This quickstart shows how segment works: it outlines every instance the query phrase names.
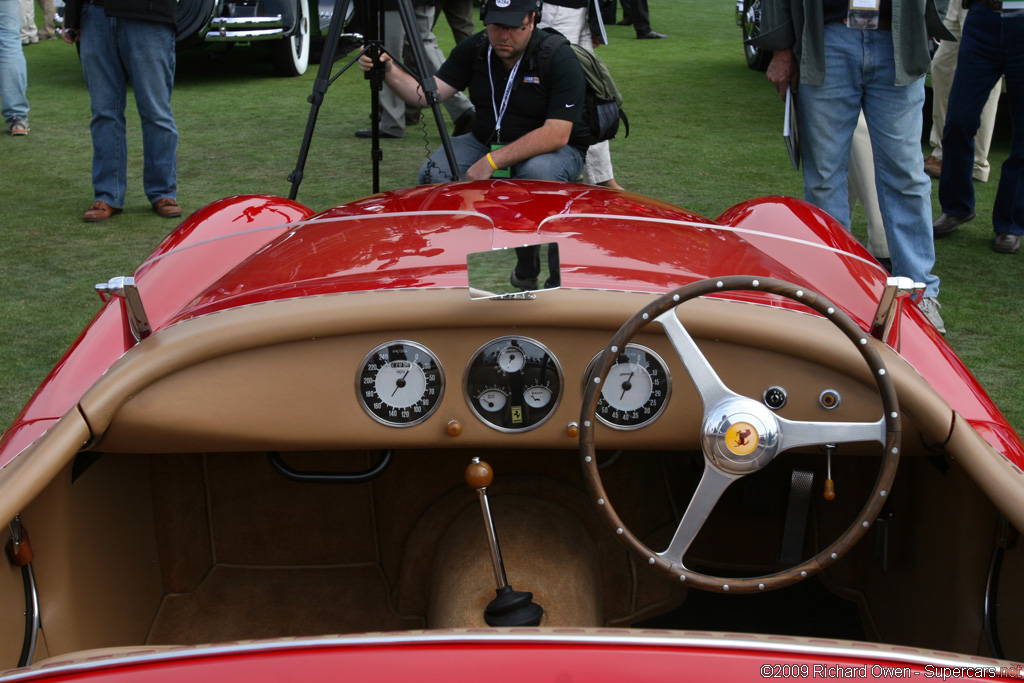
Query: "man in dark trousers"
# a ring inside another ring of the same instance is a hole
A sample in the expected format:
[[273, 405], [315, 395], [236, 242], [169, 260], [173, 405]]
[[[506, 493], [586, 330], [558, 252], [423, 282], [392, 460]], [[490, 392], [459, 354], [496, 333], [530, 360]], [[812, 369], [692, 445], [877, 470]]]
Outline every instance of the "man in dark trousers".
[[981, 113], [992, 89], [1004, 75], [1013, 129], [1009, 158], [1003, 164], [992, 216], [994, 235], [992, 248], [996, 253], [1015, 254], [1020, 251], [1021, 236], [1024, 232], [1024, 135], [1024, 77], [1018, 67], [1024, 64], [1024, 9], [1011, 9], [1009, 2], [973, 2], [963, 25], [959, 56], [951, 90], [942, 140], [943, 157], [938, 196], [943, 212], [933, 225], [934, 237], [949, 235], [975, 216], [975, 196], [972, 178], [974, 155], [974, 138], [980, 126]]
[[141, 121], [144, 150], [143, 184], [147, 198], [158, 215], [167, 218], [181, 217], [182, 211], [176, 200], [176, 158], [178, 134], [171, 108], [175, 68], [175, 48], [177, 0], [67, 0], [63, 37], [66, 43], [79, 43], [82, 68], [90, 97], [92, 116], [90, 127], [93, 144], [93, 180], [95, 200], [83, 217], [86, 222], [103, 221], [124, 210], [127, 189], [127, 150], [125, 113], [127, 86], [131, 83]]

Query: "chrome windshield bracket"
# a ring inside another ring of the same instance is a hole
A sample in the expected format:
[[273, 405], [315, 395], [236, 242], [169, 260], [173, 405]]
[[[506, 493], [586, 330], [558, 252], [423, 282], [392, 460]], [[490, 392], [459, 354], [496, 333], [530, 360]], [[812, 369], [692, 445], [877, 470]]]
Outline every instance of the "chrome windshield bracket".
[[871, 335], [899, 351], [899, 321], [905, 304], [908, 299], [923, 294], [925, 285], [906, 277], [889, 277], [878, 304], [876, 312], [872, 321]]
[[103, 302], [109, 301], [112, 296], [121, 297], [124, 309], [132, 335], [136, 341], [140, 341], [151, 335], [152, 330], [140, 296], [133, 277], [121, 276], [110, 279], [107, 283], [96, 284], [95, 288]]
[[36, 649], [38, 633], [41, 627], [39, 600], [32, 564], [33, 554], [19, 516], [15, 516], [9, 525], [11, 537], [6, 548], [11, 564], [21, 569], [25, 593], [25, 632], [22, 649], [18, 666], [23, 667], [30, 665], [33, 661]]
[[20, 553], [23, 540], [23, 530], [19, 516], [17, 516], [9, 523], [11, 549], [10, 550], [12, 557], [17, 557]]

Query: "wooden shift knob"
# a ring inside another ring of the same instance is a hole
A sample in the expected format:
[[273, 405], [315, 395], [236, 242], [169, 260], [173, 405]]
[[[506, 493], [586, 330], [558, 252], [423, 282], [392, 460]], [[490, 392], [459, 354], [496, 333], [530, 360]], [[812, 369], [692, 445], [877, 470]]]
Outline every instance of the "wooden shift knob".
[[493, 479], [493, 470], [487, 463], [475, 458], [467, 467], [465, 473], [465, 479], [468, 485], [476, 489], [484, 488], [490, 485]]

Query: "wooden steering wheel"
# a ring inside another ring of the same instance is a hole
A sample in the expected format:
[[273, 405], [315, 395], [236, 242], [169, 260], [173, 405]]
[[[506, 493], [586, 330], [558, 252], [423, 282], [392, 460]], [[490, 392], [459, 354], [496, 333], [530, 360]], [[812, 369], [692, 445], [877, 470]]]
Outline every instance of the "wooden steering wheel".
[[[818, 294], [784, 281], [746, 276], [732, 276], [705, 280], [687, 285], [659, 297], [628, 320], [612, 338], [587, 380], [581, 412], [580, 448], [584, 479], [602, 517], [629, 551], [668, 577], [705, 590], [750, 593], [780, 588], [803, 580], [835, 562], [866, 534], [890, 493], [900, 454], [900, 431], [898, 401], [892, 381], [871, 339], [843, 312]], [[777, 415], [762, 402], [733, 392], [725, 386], [675, 314], [676, 306], [696, 297], [737, 290], [766, 292], [790, 298], [818, 312], [846, 334], [869, 366], [881, 397], [884, 414], [875, 422], [812, 422], [788, 420]], [[704, 473], [668, 547], [660, 552], [650, 549], [633, 534], [616, 513], [605, 492], [598, 469], [594, 443], [595, 412], [609, 369], [629, 341], [652, 320], [660, 323], [696, 387], [703, 404], [701, 444], [705, 463]], [[741, 477], [764, 468], [780, 453], [800, 446], [877, 441], [885, 446], [879, 474], [872, 491], [857, 518], [838, 539], [804, 563], [771, 574], [747, 578], [716, 577], [687, 569], [683, 558], [726, 488]]]

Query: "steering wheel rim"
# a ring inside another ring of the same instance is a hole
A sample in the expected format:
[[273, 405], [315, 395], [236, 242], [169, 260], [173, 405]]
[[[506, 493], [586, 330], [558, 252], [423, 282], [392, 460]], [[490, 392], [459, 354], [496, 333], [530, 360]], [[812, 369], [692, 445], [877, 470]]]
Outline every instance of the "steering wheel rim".
[[[580, 453], [585, 482], [598, 510], [619, 540], [636, 556], [673, 580], [714, 592], [753, 593], [789, 586], [817, 573], [843, 556], [864, 536], [878, 515], [890, 492], [900, 455], [900, 419], [895, 387], [871, 338], [844, 313], [821, 295], [782, 280], [744, 276], [728, 276], [691, 283], [661, 296], [636, 313], [615, 333], [586, 382], [580, 418]], [[853, 342], [870, 369], [882, 401], [883, 415], [876, 423], [802, 422], [780, 418], [758, 401], [732, 392], [723, 384], [675, 314], [676, 307], [689, 300], [711, 294], [738, 290], [761, 291], [784, 296], [807, 306], [835, 325]], [[654, 551], [632, 534], [607, 497], [598, 469], [594, 439], [597, 406], [604, 380], [620, 350], [645, 326], [656, 320], [662, 324], [704, 403], [701, 440], [706, 469], [666, 551]], [[741, 578], [712, 576], [684, 567], [684, 555], [721, 495], [732, 482], [766, 466], [780, 453], [802, 445], [872, 440], [885, 443], [879, 475], [865, 505], [850, 526], [829, 546], [798, 565], [762, 576]], [[738, 424], [754, 428], [754, 444], [735, 449], [726, 442]], [[806, 441], [827, 430], [842, 438]]]

